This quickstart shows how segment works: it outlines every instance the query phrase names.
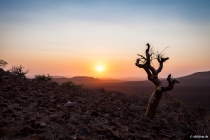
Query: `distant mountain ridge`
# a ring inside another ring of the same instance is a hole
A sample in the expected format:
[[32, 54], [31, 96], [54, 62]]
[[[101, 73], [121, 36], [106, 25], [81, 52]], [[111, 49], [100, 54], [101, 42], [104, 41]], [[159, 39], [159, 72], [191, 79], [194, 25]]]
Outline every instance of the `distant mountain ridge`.
[[58, 78], [54, 77], [53, 76], [52, 80], [58, 82], [60, 84], [64, 82], [71, 81], [77, 84], [92, 84], [97, 83], [95, 84], [104, 83], [119, 83], [124, 82], [126, 81], [116, 79], [106, 78], [100, 78], [102, 79], [86, 76], [75, 76], [71, 78], [61, 77]]
[[53, 76], [53, 78], [65, 78], [67, 77], [61, 76]]
[[196, 78], [203, 79], [210, 79], [210, 71], [204, 71], [202, 72], [196, 72], [192, 74], [181, 77], [178, 78], [192, 79]]
[[[110, 83], [123, 83], [127, 85], [135, 85], [139, 84], [144, 85], [151, 85], [151, 82], [149, 81], [145, 78], [139, 78], [143, 80], [136, 81], [136, 80], [131, 81], [130, 79], [132, 78], [124, 78], [124, 80], [119, 79], [105, 78], [96, 78], [88, 76], [75, 76], [71, 78], [67, 78], [62, 76], [53, 76], [53, 81], [55, 81], [59, 83], [60, 84], [64, 82], [71, 81], [77, 84], [93, 84]], [[200, 84], [198, 85], [202, 84], [203, 85], [210, 84], [210, 71], [206, 71], [202, 72], [196, 72], [192, 74], [185, 76], [176, 78], [179, 82], [180, 80], [180, 85], [193, 84], [193, 85]], [[166, 78], [159, 78], [164, 82], [162, 83], [167, 83]]]
[[142, 81], [147, 80], [147, 79], [146, 75], [145, 77], [130, 77], [124, 78], [120, 78], [120, 80], [127, 81]]
[[[201, 72], [196, 72], [192, 74], [181, 77], [175, 77], [180, 83], [175, 85], [175, 87], [172, 91], [168, 92], [171, 97], [183, 100], [191, 105], [196, 106], [194, 107], [201, 106], [201, 105], [209, 109], [210, 103], [209, 104], [210, 94], [210, 71], [205, 71]], [[150, 97], [151, 93], [155, 90], [155, 86], [152, 82], [148, 80], [140, 81], [126, 81], [120, 82], [118, 81], [116, 82], [106, 78], [101, 80], [96, 78], [91, 77], [79, 76], [80, 77], [68, 78], [58, 78], [52, 79], [60, 84], [63, 82], [70, 81], [76, 82], [74, 83], [78, 84], [83, 83], [84, 86], [91, 87], [102, 87], [106, 89], [106, 90], [117, 91], [128, 94], [132, 94], [134, 93], [141, 94], [147, 97]], [[164, 86], [168, 85], [167, 79], [165, 78], [160, 78]], [[169, 99], [164, 99], [167, 100]]]

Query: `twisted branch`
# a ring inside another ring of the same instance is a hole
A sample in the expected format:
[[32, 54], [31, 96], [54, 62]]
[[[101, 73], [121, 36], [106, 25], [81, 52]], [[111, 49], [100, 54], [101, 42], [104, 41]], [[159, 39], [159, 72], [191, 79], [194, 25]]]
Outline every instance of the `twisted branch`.
[[176, 83], [180, 83], [178, 80], [171, 78], [171, 74], [169, 74], [167, 78], [168, 84], [168, 86], [163, 88], [163, 90], [162, 88], [163, 92], [165, 92], [173, 89], [175, 84]]

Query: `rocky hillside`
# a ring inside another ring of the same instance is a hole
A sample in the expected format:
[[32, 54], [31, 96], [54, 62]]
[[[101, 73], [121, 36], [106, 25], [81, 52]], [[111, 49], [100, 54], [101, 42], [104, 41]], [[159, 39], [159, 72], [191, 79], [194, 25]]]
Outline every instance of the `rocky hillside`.
[[73, 85], [59, 85], [54, 82], [42, 82], [34, 80], [22, 79], [0, 69], [0, 139], [3, 140], [118, 140], [171, 140], [184, 139], [191, 136], [198, 135], [205, 136], [209, 134], [210, 119], [202, 108], [196, 110], [181, 101], [173, 99], [169, 99], [166, 103], [161, 103], [155, 119], [151, 120], [145, 117], [144, 115], [148, 99], [139, 95], [131, 95], [127, 96], [122, 93], [106, 90], [102, 88], [94, 89], [85, 88], [81, 86]]

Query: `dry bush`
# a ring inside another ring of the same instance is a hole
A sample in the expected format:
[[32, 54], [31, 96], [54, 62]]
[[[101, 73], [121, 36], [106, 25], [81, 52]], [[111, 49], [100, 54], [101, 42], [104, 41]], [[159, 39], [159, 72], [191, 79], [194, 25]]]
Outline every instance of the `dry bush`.
[[21, 65], [17, 66], [19, 65], [15, 66], [12, 66], [12, 68], [10, 70], [11, 73], [25, 79], [26, 78], [26, 74], [30, 71], [28, 70], [24, 71], [23, 68], [25, 68]]

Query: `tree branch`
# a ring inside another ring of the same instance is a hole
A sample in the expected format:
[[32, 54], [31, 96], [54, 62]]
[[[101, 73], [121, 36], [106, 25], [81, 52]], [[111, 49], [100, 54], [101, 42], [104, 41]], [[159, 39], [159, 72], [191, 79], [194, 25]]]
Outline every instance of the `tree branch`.
[[159, 67], [156, 72], [158, 73], [156, 74], [160, 73], [163, 67], [163, 63], [170, 58], [166, 57], [168, 58], [162, 58], [161, 56], [161, 59], [159, 54], [157, 59], [159, 63]]
[[149, 53], [150, 48], [150, 44], [148, 43], [146, 44], [148, 48], [147, 47], [145, 54], [146, 52], [146, 63], [144, 64], [146, 64], [148, 69], [152, 72], [153, 75], [157, 75], [157, 73], [154, 67], [152, 67], [150, 63], [151, 59], [149, 58], [153, 55]]
[[168, 83], [168, 85], [166, 88], [165, 86], [163, 90], [164, 92], [167, 91], [172, 90], [174, 87], [175, 83], [179, 83], [180, 82], [175, 79], [171, 78], [171, 74], [169, 74], [167, 79]]
[[142, 56], [141, 57], [140, 59], [144, 59], [145, 61], [144, 62], [148, 60], [142, 55], [137, 54], [138, 56]]
[[[150, 49], [150, 44], [149, 43], [145, 44], [147, 45], [147, 48], [145, 52], [146, 54], [146, 58], [142, 55], [136, 54], [142, 58], [138, 58], [136, 61], [135, 65], [140, 68], [144, 68], [144, 69], [146, 72], [148, 76], [148, 79], [152, 79], [151, 78], [152, 73], [153, 75], [157, 75], [158, 74], [154, 67], [153, 68], [150, 64], [151, 59], [150, 58], [152, 54], [149, 53]], [[140, 64], [138, 63], [142, 60], [140, 59], [144, 59], [146, 61], [144, 64]]]
[[143, 68], [147, 74], [148, 76], [148, 78], [152, 75], [148, 68], [147, 68], [145, 64], [139, 64], [140, 59], [139, 57], [136, 61], [135, 65], [140, 68]]
[[150, 65], [150, 57], [151, 55], [149, 53], [150, 48], [150, 44], [148, 43], [146, 44], [148, 48], [147, 48], [145, 52], [146, 54], [146, 58], [147, 60], [145, 64], [148, 65]]
[[140, 68], [143, 68], [144, 66], [144, 64], [139, 64], [140, 58], [139, 58], [135, 60], [137, 61], [136, 62], [135, 65]]

